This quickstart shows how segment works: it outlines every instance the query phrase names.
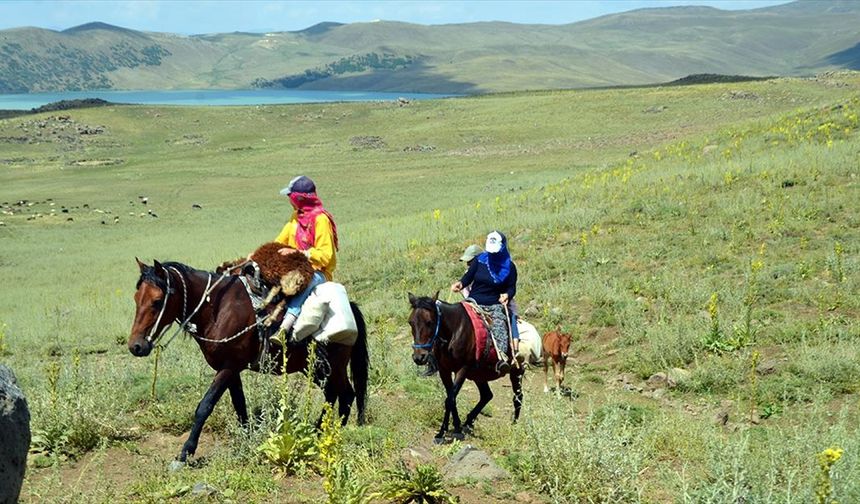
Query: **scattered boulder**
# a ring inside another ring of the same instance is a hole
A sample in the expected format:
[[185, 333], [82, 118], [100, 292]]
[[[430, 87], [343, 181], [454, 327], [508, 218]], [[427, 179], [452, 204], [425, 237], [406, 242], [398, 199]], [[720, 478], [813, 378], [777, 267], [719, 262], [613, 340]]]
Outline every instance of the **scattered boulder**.
[[385, 148], [387, 145], [381, 136], [352, 136], [349, 141], [355, 150], [362, 149], [378, 149]]
[[761, 98], [756, 93], [740, 90], [732, 90], [722, 95], [722, 99], [743, 100], [757, 100]]
[[198, 482], [192, 487], [191, 491], [191, 495], [195, 497], [202, 497], [215, 495], [218, 491], [216, 488], [204, 482]]
[[411, 471], [413, 471], [420, 465], [429, 463], [432, 459], [431, 454], [426, 449], [419, 447], [414, 448], [405, 448], [401, 453], [401, 459], [406, 467]]
[[125, 163], [123, 159], [82, 159], [78, 160], [75, 160], [68, 163], [72, 166], [92, 167], [103, 166], [112, 166], [121, 164]]
[[680, 384], [689, 380], [691, 376], [690, 371], [680, 368], [673, 368], [666, 372], [662, 372], [656, 373], [649, 377], [645, 385], [648, 390], [655, 391], [661, 389], [671, 389], [675, 388]]
[[778, 361], [775, 359], [765, 359], [756, 366], [756, 373], [760, 375], [766, 375], [774, 373], [778, 365]]
[[404, 147], [403, 150], [405, 152], [428, 152], [435, 151], [437, 147], [430, 145], [416, 144], [418, 145], [413, 145]]
[[729, 420], [729, 412], [726, 410], [721, 410], [716, 413], [714, 417], [714, 421], [717, 425], [722, 426], [726, 426]]
[[669, 388], [669, 379], [667, 373], [660, 372], [652, 375], [646, 382], [646, 387], [650, 390], [656, 390], [662, 388]]
[[76, 128], [79, 135], [96, 135], [104, 133], [105, 129], [103, 126], [97, 126], [93, 127], [85, 125], [81, 125]]
[[487, 453], [478, 449], [468, 443], [460, 451], [455, 454], [443, 468], [443, 475], [450, 480], [459, 480], [466, 479], [482, 481], [490, 481], [508, 478], [509, 476], [508, 472], [498, 466]]
[[669, 387], [670, 388], [678, 387], [677, 386], [690, 380], [691, 376], [691, 372], [685, 369], [681, 368], [673, 368], [668, 371], [667, 375]]
[[185, 134], [178, 138], [170, 139], [165, 140], [166, 143], [170, 143], [173, 145], [202, 145], [208, 143], [208, 139], [202, 135], [198, 134]]
[[23, 482], [31, 436], [30, 429], [30, 416], [26, 400], [12, 372], [8, 367], [0, 365], [0, 503], [17, 502]]

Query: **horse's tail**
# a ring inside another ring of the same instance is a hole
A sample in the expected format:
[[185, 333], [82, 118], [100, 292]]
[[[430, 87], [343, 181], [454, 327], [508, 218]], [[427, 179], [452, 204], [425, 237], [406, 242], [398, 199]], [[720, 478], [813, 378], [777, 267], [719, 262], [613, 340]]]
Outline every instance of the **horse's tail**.
[[353, 347], [350, 362], [353, 384], [356, 395], [356, 402], [358, 415], [357, 420], [359, 425], [365, 424], [365, 412], [369, 375], [369, 356], [366, 324], [363, 315], [356, 303], [350, 302], [351, 309], [355, 318], [358, 331], [357, 339]]

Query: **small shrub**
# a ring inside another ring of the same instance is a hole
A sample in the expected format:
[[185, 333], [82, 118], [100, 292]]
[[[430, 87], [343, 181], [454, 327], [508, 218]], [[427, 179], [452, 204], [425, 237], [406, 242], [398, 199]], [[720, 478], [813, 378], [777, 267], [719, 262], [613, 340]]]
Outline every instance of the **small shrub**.
[[830, 498], [833, 492], [831, 477], [831, 468], [842, 456], [843, 452], [843, 448], [828, 448], [818, 454], [819, 471], [817, 477], [815, 494], [817, 504], [837, 504], [838, 500]]
[[8, 348], [6, 341], [6, 331], [7, 325], [4, 323], [0, 323], [0, 357], [12, 355]]
[[651, 415], [650, 411], [637, 406], [617, 405], [604, 408], [592, 414], [585, 429], [556, 405], [547, 404], [532, 411], [533, 415], [526, 420], [525, 428], [513, 431], [524, 437], [516, 441], [516, 446], [529, 446], [528, 450], [513, 452], [507, 456], [506, 461], [513, 475], [523, 482], [548, 497], [551, 502], [566, 504], [587, 502], [596, 504], [637, 501], [639, 475], [645, 455], [641, 448], [642, 429], [635, 426], [644, 424]]
[[458, 499], [443, 488], [441, 475], [436, 467], [430, 464], [422, 464], [417, 466], [414, 472], [409, 471], [402, 463], [397, 469], [383, 470], [383, 476], [386, 481], [381, 492], [373, 496], [388, 499], [398, 504], [414, 503], [419, 504], [436, 504], [457, 503]]
[[635, 427], [640, 427], [653, 415], [653, 411], [643, 406], [629, 403], [615, 403], [603, 407], [593, 412], [589, 418], [591, 427], [595, 428], [607, 422], [608, 419], [612, 418], [614, 423], [619, 423], [626, 426]]
[[710, 356], [700, 363], [693, 371], [689, 381], [679, 384], [680, 389], [701, 393], [723, 393], [734, 389], [741, 383], [745, 369], [740, 369], [737, 360], [727, 356]]
[[[318, 439], [315, 427], [309, 417], [312, 400], [311, 393], [314, 387], [313, 382], [313, 370], [315, 366], [315, 346], [312, 342], [309, 352], [308, 372], [303, 385], [303, 397], [297, 399], [290, 397], [287, 385], [287, 375], [284, 376], [280, 390], [280, 399], [277, 418], [274, 429], [263, 443], [258, 446], [257, 450], [269, 461], [274, 464], [285, 473], [289, 474], [298, 472], [318, 463], [319, 451]], [[286, 367], [285, 360], [282, 367]], [[300, 399], [302, 404], [297, 404]]]
[[332, 467], [327, 476], [326, 482], [327, 482], [326, 490], [329, 504], [365, 504], [370, 502], [373, 498], [369, 491], [369, 486], [367, 482], [360, 479], [348, 462], [341, 460]]

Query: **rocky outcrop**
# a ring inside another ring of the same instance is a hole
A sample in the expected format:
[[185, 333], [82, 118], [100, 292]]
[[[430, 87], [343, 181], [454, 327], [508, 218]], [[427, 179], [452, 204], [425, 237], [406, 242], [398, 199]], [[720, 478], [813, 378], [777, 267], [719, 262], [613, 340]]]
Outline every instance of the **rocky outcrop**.
[[467, 444], [449, 460], [443, 469], [444, 476], [450, 480], [463, 480], [490, 481], [508, 478], [509, 474], [497, 465], [487, 453], [478, 449], [471, 445]]
[[17, 502], [24, 476], [28, 451], [30, 443], [30, 415], [25, 398], [11, 370], [5, 366], [0, 365], [0, 504], [13, 503]]

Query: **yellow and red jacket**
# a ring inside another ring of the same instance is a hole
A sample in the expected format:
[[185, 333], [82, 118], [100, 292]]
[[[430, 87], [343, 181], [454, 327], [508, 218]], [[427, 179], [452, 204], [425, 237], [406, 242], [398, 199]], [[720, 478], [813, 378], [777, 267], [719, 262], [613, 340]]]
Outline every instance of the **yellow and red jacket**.
[[[310, 261], [314, 269], [323, 273], [328, 281], [332, 281], [336, 263], [336, 251], [334, 243], [334, 237], [330, 220], [324, 213], [320, 213], [315, 220], [315, 236], [313, 246], [303, 251]], [[297, 213], [294, 212], [291, 218], [285, 225], [277, 237], [275, 241], [289, 247], [297, 249], [296, 232], [298, 224]]]

